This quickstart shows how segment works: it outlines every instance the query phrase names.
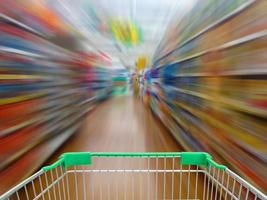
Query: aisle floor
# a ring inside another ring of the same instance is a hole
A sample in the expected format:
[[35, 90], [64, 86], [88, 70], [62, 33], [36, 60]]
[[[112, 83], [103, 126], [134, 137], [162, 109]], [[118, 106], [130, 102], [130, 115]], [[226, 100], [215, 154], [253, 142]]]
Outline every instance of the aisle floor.
[[182, 149], [166, 129], [152, 113], [150, 109], [145, 106], [140, 100], [135, 97], [128, 95], [123, 96], [116, 96], [101, 103], [94, 108], [87, 116], [80, 131], [67, 141], [54, 155], [48, 162], [51, 162], [58, 158], [59, 155], [65, 152], [76, 151], [146, 151], [181, 151]]

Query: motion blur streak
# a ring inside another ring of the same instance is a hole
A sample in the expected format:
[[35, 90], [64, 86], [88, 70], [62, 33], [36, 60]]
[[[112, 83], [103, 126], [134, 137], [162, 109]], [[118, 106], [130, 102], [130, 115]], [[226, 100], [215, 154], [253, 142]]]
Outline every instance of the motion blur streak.
[[224, 164], [263, 191], [267, 192], [267, 78], [267, 0], [112, 0], [0, 0], [0, 7], [0, 195], [41, 167], [43, 163], [52, 161], [65, 151], [208, 151], [218, 163]]

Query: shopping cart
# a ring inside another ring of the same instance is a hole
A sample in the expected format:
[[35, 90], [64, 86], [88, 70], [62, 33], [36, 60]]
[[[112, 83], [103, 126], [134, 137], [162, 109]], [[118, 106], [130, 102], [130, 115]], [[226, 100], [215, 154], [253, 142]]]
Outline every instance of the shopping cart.
[[66, 153], [61, 156], [58, 161], [49, 166], [44, 167], [39, 171], [16, 186], [1, 196], [0, 199], [29, 199], [68, 200], [91, 199], [100, 200], [127, 199], [134, 200], [151, 199], [155, 200], [164, 199], [222, 199], [267, 200], [266, 195], [261, 192], [246, 181], [224, 166], [214, 162], [209, 154], [201, 152], [188, 152], [132, 153], [122, 153], [118, 152], [114, 153], [98, 152], [79, 152], [75, 153]]

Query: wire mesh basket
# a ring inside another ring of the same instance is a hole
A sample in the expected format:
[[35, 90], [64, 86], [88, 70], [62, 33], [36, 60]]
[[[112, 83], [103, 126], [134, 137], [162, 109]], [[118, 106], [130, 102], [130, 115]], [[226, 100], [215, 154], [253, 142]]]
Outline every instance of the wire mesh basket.
[[25, 199], [30, 200], [34, 199], [51, 200], [59, 199], [60, 200], [83, 200], [87, 199], [102, 200], [129, 200], [137, 200], [148, 199], [154, 200], [211, 199], [223, 199], [266, 200], [267, 196], [254, 187], [249, 183], [224, 166], [214, 162], [209, 154], [201, 152], [188, 152], [132, 153], [82, 152], [75, 153], [66, 153], [61, 156], [58, 161], [49, 166], [44, 167], [39, 171], [10, 190], [1, 196], [0, 200], [8, 199], [11, 200], [16, 199], [20, 200]]

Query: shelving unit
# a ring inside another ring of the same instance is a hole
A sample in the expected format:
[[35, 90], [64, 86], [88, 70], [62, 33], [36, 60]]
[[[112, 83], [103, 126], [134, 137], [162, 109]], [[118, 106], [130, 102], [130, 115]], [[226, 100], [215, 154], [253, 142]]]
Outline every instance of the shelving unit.
[[[206, 151], [211, 153], [218, 162], [224, 163], [237, 171], [263, 190], [267, 191], [265, 167], [266, 159], [266, 139], [267, 99], [266, 80], [267, 26], [266, 22], [267, 14], [265, 9], [267, 5], [267, 1], [240, 1], [233, 7], [226, 11], [228, 7], [217, 1], [211, 1], [210, 4], [196, 4], [188, 14], [184, 16], [180, 24], [173, 24], [169, 26], [178, 28], [166, 31], [166, 35], [154, 57], [154, 62], [151, 69], [147, 73], [146, 88], [150, 93], [150, 107], [184, 148], [191, 151]], [[208, 24], [205, 20], [207, 15], [214, 20]], [[200, 11], [205, 9], [210, 11], [201, 17]], [[192, 23], [193, 18], [197, 23]], [[190, 24], [189, 28], [184, 26]], [[191, 23], [186, 22], [191, 19]]]
[[[109, 96], [112, 90], [111, 85], [111, 77], [107, 76], [108, 70], [99, 68], [88, 62], [86, 57], [76, 52], [72, 52], [50, 42], [44, 34], [12, 18], [5, 14], [0, 14], [0, 96], [1, 94], [0, 104], [0, 179], [5, 181], [0, 183], [0, 194], [26, 176], [33, 172], [65, 141], [78, 130], [83, 118], [95, 105], [99, 101]], [[11, 176], [14, 172], [17, 176]], [[16, 169], [20, 166], [20, 170]]]

